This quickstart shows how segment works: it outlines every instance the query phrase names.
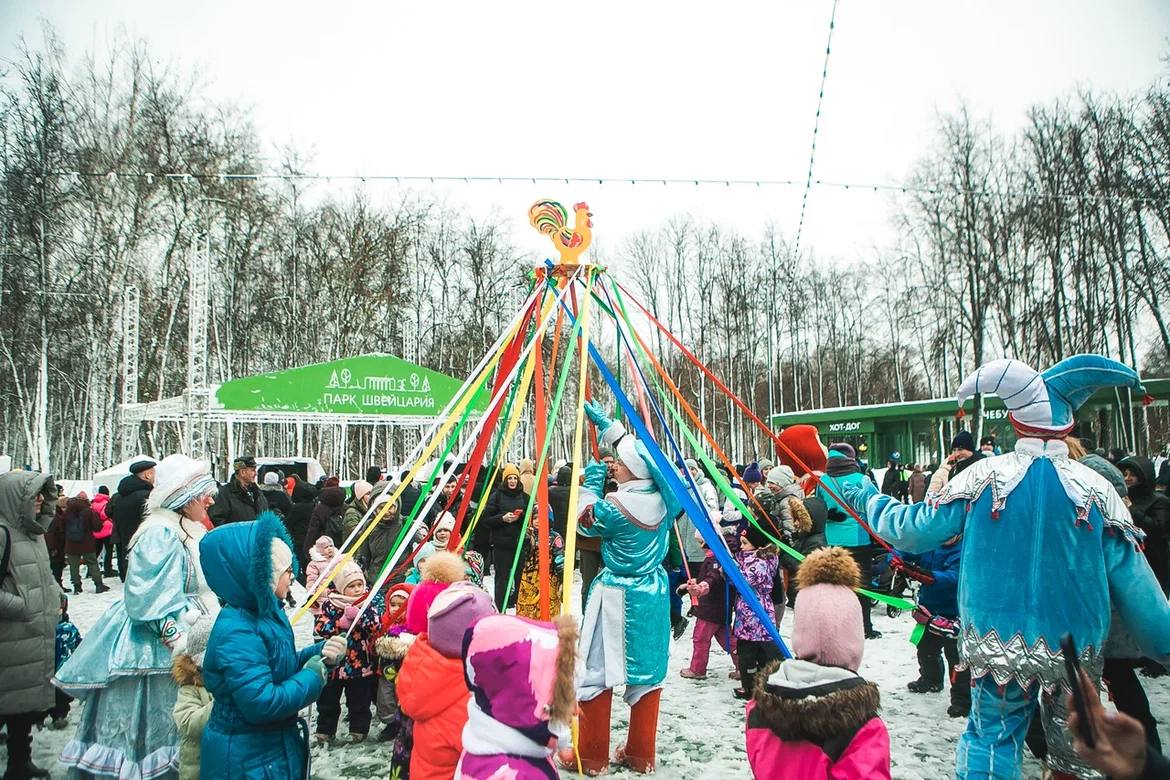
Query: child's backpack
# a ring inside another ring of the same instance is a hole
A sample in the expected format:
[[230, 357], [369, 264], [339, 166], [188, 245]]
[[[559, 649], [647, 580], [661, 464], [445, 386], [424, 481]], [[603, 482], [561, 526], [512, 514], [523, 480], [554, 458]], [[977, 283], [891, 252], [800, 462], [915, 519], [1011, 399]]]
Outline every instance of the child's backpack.
[[85, 540], [85, 525], [84, 518], [78, 513], [72, 513], [66, 514], [65, 525], [65, 532], [66, 540], [77, 544]]

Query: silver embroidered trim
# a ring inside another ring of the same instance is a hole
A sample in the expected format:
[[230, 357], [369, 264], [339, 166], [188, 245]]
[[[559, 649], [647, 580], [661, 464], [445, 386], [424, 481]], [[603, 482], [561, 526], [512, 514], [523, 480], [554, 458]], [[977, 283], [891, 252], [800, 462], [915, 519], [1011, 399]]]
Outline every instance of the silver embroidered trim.
[[[974, 679], [990, 675], [999, 686], [1014, 681], [1025, 689], [1038, 682], [1045, 691], [1051, 692], [1059, 688], [1067, 688], [1063, 658], [1060, 649], [1050, 647], [1044, 637], [1039, 637], [1030, 647], [1018, 632], [1005, 643], [995, 629], [980, 635], [972, 625], [966, 624], [959, 642], [960, 655]], [[1097, 648], [1089, 646], [1080, 650], [1079, 656], [1081, 664], [1093, 679], [1099, 679], [1103, 666], [1103, 657]]]
[[[1062, 456], [1047, 456], [1055, 470], [1065, 492], [1076, 508], [1075, 523], [1087, 522], [1092, 507], [1096, 506], [1106, 527], [1120, 531], [1128, 542], [1139, 548], [1146, 536], [1133, 522], [1129, 512], [1113, 487], [1101, 476], [1081, 463]], [[992, 512], [999, 512], [1004, 508], [1009, 495], [1018, 486], [1037, 457], [1023, 448], [1014, 452], [980, 461], [949, 482], [940, 492], [927, 498], [935, 507], [955, 501], [975, 502], [987, 488], [992, 491]]]

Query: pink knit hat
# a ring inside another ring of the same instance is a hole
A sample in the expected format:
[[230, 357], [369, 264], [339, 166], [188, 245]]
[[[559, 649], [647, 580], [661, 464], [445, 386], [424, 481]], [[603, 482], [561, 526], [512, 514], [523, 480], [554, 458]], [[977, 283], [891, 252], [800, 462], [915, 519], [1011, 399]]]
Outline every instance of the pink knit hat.
[[364, 587], [366, 582], [364, 574], [360, 566], [355, 561], [349, 561], [341, 570], [334, 579], [333, 583], [334, 587], [339, 593], [344, 592], [347, 587], [354, 582], [360, 581]]
[[428, 612], [428, 639], [432, 647], [443, 656], [449, 658], [461, 658], [465, 632], [480, 618], [497, 612], [491, 598], [485, 591], [466, 581], [453, 583], [435, 597]]
[[417, 585], [409, 597], [407, 606], [406, 627], [407, 632], [416, 635], [426, 633], [428, 628], [428, 612], [437, 595], [448, 587], [450, 583], [434, 581], [426, 581]]
[[841, 667], [856, 672], [861, 663], [864, 646], [864, 630], [860, 603], [853, 588], [860, 586], [860, 571], [855, 561], [843, 547], [828, 547], [813, 552], [801, 563], [796, 576], [798, 589], [794, 612], [793, 649], [797, 658], [825, 666]]

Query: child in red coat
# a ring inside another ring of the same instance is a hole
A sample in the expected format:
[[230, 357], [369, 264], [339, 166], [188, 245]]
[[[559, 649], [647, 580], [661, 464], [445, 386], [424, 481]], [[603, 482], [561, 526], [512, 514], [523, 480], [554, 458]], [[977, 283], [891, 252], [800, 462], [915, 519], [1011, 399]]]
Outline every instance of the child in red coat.
[[859, 567], [844, 548], [830, 547], [811, 553], [797, 571], [799, 590], [795, 605], [793, 647], [797, 658], [767, 667], [756, 676], [753, 700], [747, 704], [746, 748], [754, 776], [782, 779], [887, 780], [891, 777], [889, 735], [879, 715], [880, 699], [877, 687], [857, 675], [865, 642], [860, 605], [853, 590], [860, 582]]
[[[410, 776], [412, 780], [449, 780], [453, 777], [462, 749], [462, 732], [468, 717], [467, 704], [470, 694], [466, 683], [461, 655], [464, 633], [482, 616], [496, 613], [493, 602], [486, 592], [470, 583], [461, 581], [444, 587], [434, 598], [427, 613], [427, 630], [409, 647], [398, 675], [397, 694], [402, 711], [413, 720], [413, 747], [410, 760]], [[428, 583], [424, 583], [412, 594], [411, 601], [427, 592]]]

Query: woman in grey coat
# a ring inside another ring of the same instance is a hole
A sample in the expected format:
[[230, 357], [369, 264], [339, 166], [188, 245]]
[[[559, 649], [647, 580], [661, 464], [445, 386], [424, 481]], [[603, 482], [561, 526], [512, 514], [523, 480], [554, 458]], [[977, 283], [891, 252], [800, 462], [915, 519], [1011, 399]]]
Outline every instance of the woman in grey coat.
[[57, 495], [53, 478], [47, 474], [32, 472], [11, 472], [0, 476], [0, 642], [0, 658], [4, 658], [4, 674], [0, 675], [0, 718], [7, 726], [8, 763], [6, 777], [49, 777], [49, 772], [34, 765], [31, 760], [31, 727], [54, 705], [54, 691], [49, 682], [54, 672], [55, 638], [62, 592], [52, 573], [44, 536], [53, 518]]

